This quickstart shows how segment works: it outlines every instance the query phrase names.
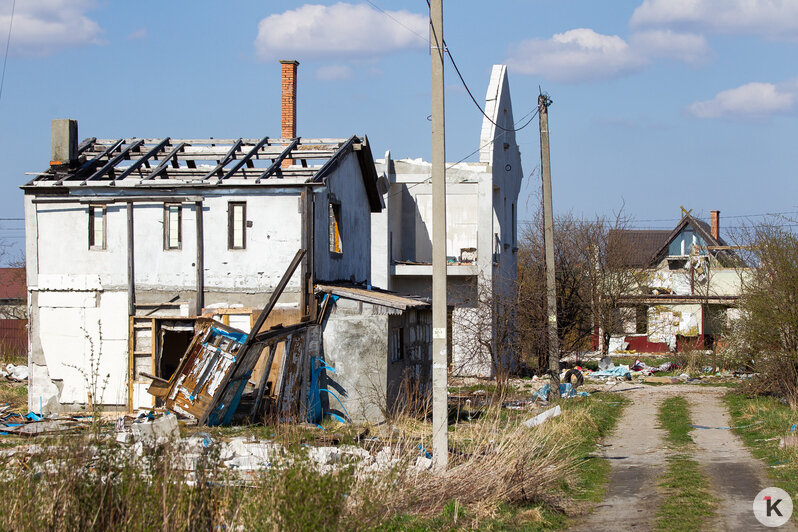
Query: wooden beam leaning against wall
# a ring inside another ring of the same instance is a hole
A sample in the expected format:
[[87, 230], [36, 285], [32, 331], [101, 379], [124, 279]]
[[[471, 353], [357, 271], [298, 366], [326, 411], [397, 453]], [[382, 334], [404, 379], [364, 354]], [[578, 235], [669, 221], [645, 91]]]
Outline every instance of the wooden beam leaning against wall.
[[317, 312], [317, 305], [314, 304], [314, 239], [315, 232], [314, 215], [314, 192], [310, 189], [306, 188], [302, 190], [300, 202], [302, 225], [302, 246], [306, 252], [301, 265], [301, 313], [304, 320], [314, 320]]

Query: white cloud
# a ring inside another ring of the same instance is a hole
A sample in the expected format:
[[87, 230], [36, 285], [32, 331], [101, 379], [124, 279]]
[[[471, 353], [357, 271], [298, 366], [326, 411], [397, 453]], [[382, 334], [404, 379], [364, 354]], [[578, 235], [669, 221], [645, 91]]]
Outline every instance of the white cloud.
[[759, 35], [771, 38], [798, 40], [798, 2], [794, 0], [644, 0], [642, 4], [635, 9], [630, 21], [631, 27], [665, 27], [711, 31], [722, 33]]
[[705, 38], [701, 35], [689, 33], [680, 33], [669, 30], [651, 30], [634, 33], [629, 40], [633, 48], [646, 56], [657, 57], [664, 57], [678, 60], [690, 65], [697, 66], [705, 64], [710, 55], [710, 49]]
[[514, 71], [526, 74], [540, 75], [552, 80], [568, 82], [589, 81], [616, 77], [638, 69], [646, 64], [647, 60], [633, 49], [621, 38], [616, 35], [604, 35], [587, 28], [579, 28], [556, 34], [550, 40], [530, 39], [522, 42], [511, 50], [507, 62]]
[[[28, 55], [46, 55], [64, 48], [102, 43], [100, 36], [102, 32], [97, 22], [86, 16], [85, 12], [95, 6], [92, 0], [25, 0], [16, 4], [12, 29], [10, 50], [14, 53]], [[11, 4], [9, 1], [0, 15], [0, 27], [4, 33], [9, 26], [11, 14]]]
[[720, 92], [712, 99], [693, 103], [687, 109], [693, 115], [699, 118], [763, 118], [772, 114], [791, 111], [795, 105], [798, 94], [798, 82], [794, 80], [777, 85], [769, 83], [753, 82], [731, 89]]
[[139, 40], [146, 39], [147, 35], [147, 29], [145, 28], [141, 28], [143, 29], [139, 29], [132, 32], [128, 35], [128, 39], [135, 40]]
[[268, 16], [259, 22], [257, 36], [254, 44], [257, 56], [262, 60], [322, 58], [327, 57], [373, 57], [404, 49], [428, 47], [424, 40], [429, 31], [428, 17], [406, 11], [387, 11], [389, 17], [365, 4], [356, 5], [341, 2], [330, 6], [307, 4], [295, 9]]
[[319, 68], [316, 72], [316, 77], [321, 80], [345, 80], [351, 78], [352, 75], [352, 71], [351, 67], [344, 65], [327, 65]]

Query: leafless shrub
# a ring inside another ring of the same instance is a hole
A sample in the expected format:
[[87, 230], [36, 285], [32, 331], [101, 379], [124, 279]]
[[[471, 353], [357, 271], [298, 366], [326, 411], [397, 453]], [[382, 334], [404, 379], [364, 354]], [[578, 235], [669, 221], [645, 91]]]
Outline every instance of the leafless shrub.
[[739, 338], [736, 346], [739, 357], [750, 358], [752, 366], [760, 374], [755, 385], [758, 392], [775, 394], [786, 398], [792, 404], [798, 407], [798, 235], [789, 230], [782, 219], [773, 219], [766, 223], [747, 227], [739, 237], [748, 243], [747, 260], [755, 269], [741, 271], [742, 293], [739, 302], [740, 317], [735, 326], [735, 331]]
[[456, 332], [461, 368], [454, 369], [459, 372], [462, 368], [488, 366], [500, 389], [505, 386], [513, 369], [517, 363], [518, 342], [517, 329], [518, 304], [514, 280], [495, 278], [489, 281], [483, 278], [477, 282], [473, 294], [469, 297], [460, 297], [465, 302], [456, 309], [453, 319], [453, 328]]
[[[555, 218], [555, 264], [557, 288], [557, 325], [561, 354], [566, 355], [587, 350], [594, 330], [602, 331], [602, 349], [607, 352], [610, 337], [616, 328], [617, 313], [625, 297], [635, 293], [639, 288], [641, 279], [634, 258], [635, 250], [629, 238], [621, 238], [632, 222], [621, 210], [612, 218], [578, 219], [569, 213]], [[519, 257], [518, 296], [520, 346], [527, 364], [541, 368], [547, 368], [548, 350], [544, 247], [540, 216], [535, 216], [535, 222], [523, 229]]]

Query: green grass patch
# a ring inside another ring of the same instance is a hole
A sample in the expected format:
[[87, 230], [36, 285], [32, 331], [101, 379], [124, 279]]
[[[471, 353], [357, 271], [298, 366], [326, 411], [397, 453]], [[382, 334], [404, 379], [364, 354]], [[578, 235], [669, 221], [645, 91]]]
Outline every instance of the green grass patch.
[[[731, 415], [733, 431], [739, 435], [755, 457], [766, 464], [769, 477], [774, 481], [774, 485], [783, 489], [791, 495], [794, 501], [798, 501], [798, 448], [779, 449], [779, 439], [790, 434], [798, 435], [798, 429], [791, 433], [791, 426], [798, 424], [798, 411], [793, 410], [777, 398], [756, 396], [750, 397], [742, 393], [730, 392], [723, 398]], [[798, 522], [798, 512], [793, 512], [793, 520]]]
[[715, 501], [707, 489], [708, 480], [702, 472], [698, 463], [685, 453], [677, 453], [667, 458], [668, 470], [658, 486], [664, 489], [666, 494], [657, 516], [656, 528], [660, 530], [677, 531], [686, 531], [703, 530], [703, 524], [714, 514]]
[[658, 415], [660, 426], [666, 430], [666, 440], [669, 445], [673, 447], [677, 447], [693, 443], [690, 432], [692, 432], [688, 402], [682, 397], [677, 396], [666, 399], [661, 406]]
[[658, 530], [681, 531], [701, 530], [706, 522], [714, 513], [716, 501], [707, 488], [709, 481], [698, 463], [692, 457], [693, 445], [689, 407], [685, 398], [676, 396], [666, 399], [660, 407], [658, 415], [660, 426], [666, 430], [666, 441], [672, 452], [667, 459], [667, 470], [659, 484], [665, 495], [657, 515], [656, 527]]
[[581, 400], [568, 399], [561, 402], [564, 413], [584, 408], [591, 422], [575, 428], [576, 454], [581, 457], [582, 462], [567, 486], [563, 486], [563, 492], [573, 499], [594, 502], [600, 502], [604, 497], [611, 468], [610, 462], [596, 455], [596, 446], [601, 439], [609, 435], [616, 425], [625, 407], [631, 402], [623, 396], [595, 394]]
[[23, 383], [5, 382], [0, 382], [0, 405], [8, 404], [10, 407], [9, 411], [18, 412], [27, 412], [27, 385]]

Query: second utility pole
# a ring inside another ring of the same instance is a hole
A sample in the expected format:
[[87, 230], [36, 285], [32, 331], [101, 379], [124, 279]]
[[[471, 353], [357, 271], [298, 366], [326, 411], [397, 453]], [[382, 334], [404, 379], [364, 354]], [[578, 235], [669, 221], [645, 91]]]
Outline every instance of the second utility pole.
[[433, 422], [433, 464], [436, 471], [444, 471], [448, 465], [448, 396], [447, 349], [447, 298], [446, 215], [445, 144], [444, 95], [444, 53], [442, 0], [431, 0], [430, 7], [431, 92], [432, 147], [431, 168], [433, 217], [432, 222], [433, 237], [432, 248], [433, 277], [432, 282], [432, 316], [433, 338], [432, 352]]
[[551, 380], [551, 393], [556, 397], [560, 396], [560, 381], [559, 377], [560, 367], [559, 347], [557, 321], [556, 283], [553, 219], [549, 148], [548, 107], [552, 102], [546, 94], [540, 94], [538, 102], [539, 107], [542, 189], [546, 279], [548, 347], [549, 369]]

